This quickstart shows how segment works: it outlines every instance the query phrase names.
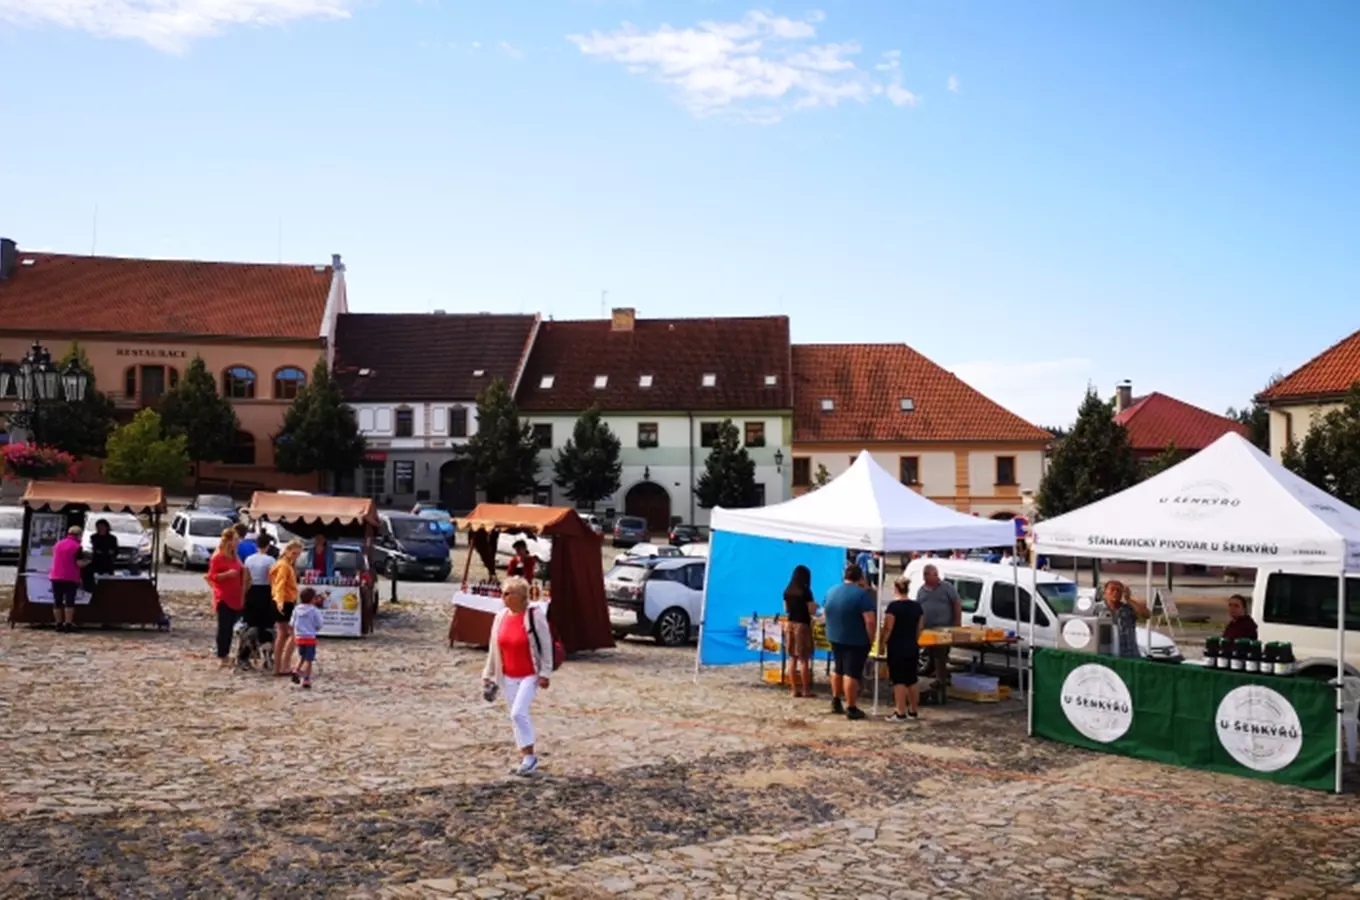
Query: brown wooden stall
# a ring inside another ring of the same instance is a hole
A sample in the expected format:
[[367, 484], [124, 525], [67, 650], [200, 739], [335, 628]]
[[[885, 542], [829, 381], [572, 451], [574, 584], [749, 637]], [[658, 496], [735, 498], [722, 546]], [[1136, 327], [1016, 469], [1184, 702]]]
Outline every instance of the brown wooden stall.
[[[483, 559], [493, 558], [500, 533], [526, 534], [551, 540], [552, 548], [548, 568], [550, 592], [549, 619], [567, 653], [615, 646], [605, 597], [601, 547], [602, 539], [573, 509], [486, 503], [478, 505], [468, 516], [455, 520], [459, 529], [470, 532], [469, 553], [462, 580], [465, 584], [472, 554], [481, 546]], [[486, 611], [455, 605], [449, 632], [449, 642], [487, 646], [494, 612]]]
[[[141, 625], [169, 629], [169, 619], [161, 605], [158, 584], [161, 532], [160, 525], [165, 506], [162, 489], [150, 486], [35, 481], [30, 483], [21, 501], [24, 512], [23, 534], [13, 602], [9, 617], [11, 627], [17, 624], [52, 624], [53, 604], [30, 600], [29, 576], [46, 579], [48, 572], [45, 564], [31, 569], [30, 546], [35, 516], [57, 516], [62, 524], [52, 526], [53, 537], [63, 536], [70, 524], [84, 525], [85, 513], [124, 513], [151, 518], [152, 548], [149, 570], [146, 574], [97, 577], [88, 603], [76, 603], [74, 617], [76, 625]], [[41, 553], [34, 553], [33, 559], [42, 559]]]

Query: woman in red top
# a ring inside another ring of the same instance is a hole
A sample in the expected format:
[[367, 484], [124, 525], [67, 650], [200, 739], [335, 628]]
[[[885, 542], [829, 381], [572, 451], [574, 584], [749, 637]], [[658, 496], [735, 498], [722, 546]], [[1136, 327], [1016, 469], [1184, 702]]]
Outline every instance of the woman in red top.
[[504, 690], [514, 734], [522, 758], [515, 774], [530, 775], [536, 770], [538, 762], [535, 752], [535, 733], [530, 717], [530, 707], [538, 689], [549, 688], [553, 662], [553, 641], [544, 604], [529, 604], [529, 583], [524, 579], [516, 576], [505, 579], [502, 589], [502, 597], [506, 608], [498, 613], [492, 625], [489, 653], [483, 673], [484, 693], [488, 700], [494, 699], [497, 687]]
[[211, 558], [205, 579], [212, 590], [213, 606], [217, 620], [216, 645], [217, 656], [223, 668], [230, 664], [229, 657], [234, 628], [244, 609], [244, 597], [245, 585], [243, 565], [237, 554], [238, 535], [235, 530], [230, 528], [223, 531], [218, 547]]
[[514, 555], [507, 564], [506, 573], [508, 577], [522, 577], [532, 585], [537, 560], [528, 551], [527, 544], [523, 539], [513, 542]]

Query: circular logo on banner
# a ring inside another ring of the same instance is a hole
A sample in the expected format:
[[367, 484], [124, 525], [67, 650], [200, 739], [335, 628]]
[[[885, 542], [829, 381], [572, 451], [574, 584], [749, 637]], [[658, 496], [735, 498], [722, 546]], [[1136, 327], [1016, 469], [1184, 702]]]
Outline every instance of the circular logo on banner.
[[1284, 697], [1270, 688], [1258, 685], [1246, 685], [1230, 691], [1219, 704], [1216, 717], [1217, 734], [1221, 745], [1239, 764], [1260, 772], [1275, 772], [1288, 766], [1296, 759], [1302, 748], [1303, 730], [1296, 711]]
[[1075, 648], [1083, 648], [1087, 646], [1092, 635], [1092, 631], [1087, 623], [1078, 619], [1071, 619], [1063, 626], [1062, 635], [1067, 644]]
[[1159, 502], [1166, 505], [1171, 515], [1184, 520], [1194, 521], [1218, 514], [1226, 509], [1241, 506], [1241, 498], [1234, 495], [1230, 486], [1223, 482], [1211, 479], [1206, 479], [1183, 485], [1177, 493], [1161, 497]]
[[1123, 736], [1131, 726], [1133, 718], [1132, 698], [1123, 680], [1114, 670], [1100, 664], [1084, 664], [1072, 670], [1064, 681], [1061, 693], [1062, 709], [1068, 720], [1079, 733], [1091, 740], [1103, 743], [1110, 743]]

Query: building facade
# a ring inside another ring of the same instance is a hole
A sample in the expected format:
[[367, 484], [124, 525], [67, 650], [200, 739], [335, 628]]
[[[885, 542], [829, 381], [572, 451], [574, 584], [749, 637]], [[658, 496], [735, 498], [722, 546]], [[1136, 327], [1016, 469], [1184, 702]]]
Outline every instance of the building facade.
[[380, 505], [407, 509], [419, 502], [435, 502], [454, 514], [470, 511], [479, 499], [469, 465], [456, 452], [477, 432], [477, 395], [499, 378], [514, 395], [539, 324], [537, 315], [437, 314], [352, 314], [341, 316], [337, 322], [334, 373], [343, 395], [354, 410], [368, 449], [365, 463], [342, 488], [341, 492], [373, 497]]
[[619, 492], [595, 505], [605, 515], [635, 515], [646, 518], [653, 533], [664, 532], [674, 521], [706, 525], [710, 516], [693, 494], [719, 424], [730, 418], [756, 466], [756, 481], [764, 503], [777, 503], [789, 498], [793, 406], [787, 317], [640, 320], [632, 309], [616, 309], [609, 320], [543, 322], [517, 395], [522, 414], [540, 438], [540, 481], [533, 500], [544, 504], [569, 505], [564, 489], [553, 483], [553, 457], [571, 437], [578, 416], [594, 405], [621, 442], [622, 477]]
[[1360, 381], [1360, 331], [1356, 331], [1263, 391], [1258, 398], [1269, 409], [1270, 425], [1270, 454], [1279, 461], [1291, 442], [1302, 442], [1315, 421], [1343, 405], [1344, 397], [1353, 385]]
[[[77, 342], [91, 365], [96, 387], [112, 399], [120, 420], [129, 421], [140, 409], [156, 407], [165, 392], [175, 387], [194, 357], [201, 357], [235, 410], [240, 427], [224, 461], [201, 466], [204, 489], [223, 489], [242, 495], [258, 488], [316, 489], [318, 477], [285, 475], [274, 470], [274, 438], [297, 391], [306, 384], [318, 359], [328, 357], [335, 320], [348, 309], [344, 267], [337, 254], [328, 265], [284, 265], [114, 258], [26, 252], [0, 239], [0, 360], [16, 363], [36, 340], [58, 360]], [[97, 476], [98, 462], [82, 464], [83, 477]], [[13, 409], [16, 397], [0, 398], [0, 410]]]
[[821, 345], [794, 345], [792, 353], [796, 405], [791, 472], [793, 493], [801, 494], [846, 471], [861, 451], [866, 449], [880, 466], [929, 499], [963, 512], [1004, 520], [1024, 514], [1026, 498], [1038, 491], [1051, 434], [1013, 414], [911, 348], [900, 344]]

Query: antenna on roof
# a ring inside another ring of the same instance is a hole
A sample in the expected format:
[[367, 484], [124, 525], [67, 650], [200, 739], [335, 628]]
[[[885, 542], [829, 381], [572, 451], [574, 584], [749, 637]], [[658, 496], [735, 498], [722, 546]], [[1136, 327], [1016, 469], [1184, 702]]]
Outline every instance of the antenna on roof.
[[91, 256], [95, 256], [95, 249], [97, 245], [97, 232], [98, 210], [98, 204], [95, 205], [92, 226], [92, 233]]
[[607, 317], [607, 307], [606, 298], [609, 290], [601, 290], [601, 317], [603, 318]]

